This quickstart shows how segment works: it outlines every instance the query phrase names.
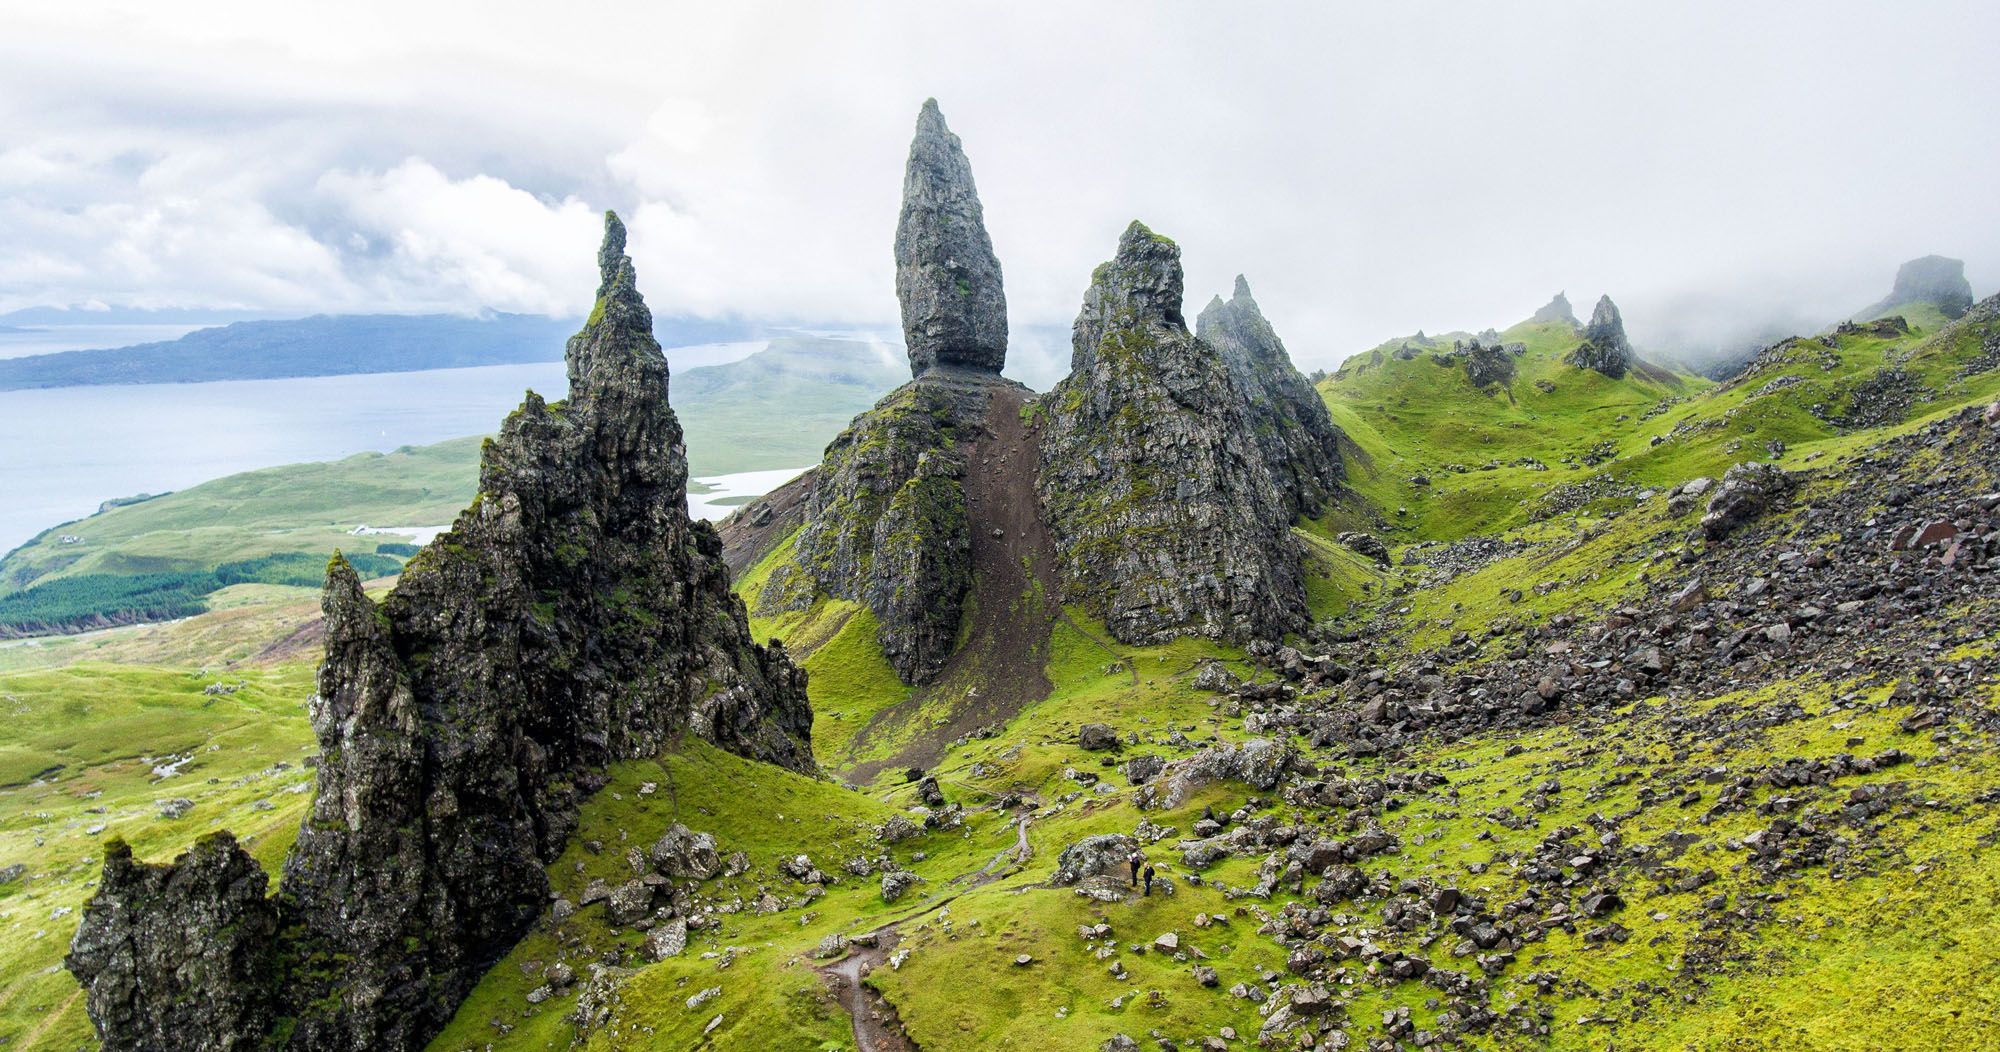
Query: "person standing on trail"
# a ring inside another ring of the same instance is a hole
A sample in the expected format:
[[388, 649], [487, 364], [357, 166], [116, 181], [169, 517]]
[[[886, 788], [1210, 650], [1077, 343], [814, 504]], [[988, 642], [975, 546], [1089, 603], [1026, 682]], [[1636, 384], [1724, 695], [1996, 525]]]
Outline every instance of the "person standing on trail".
[[1142, 867], [1145, 863], [1144, 857], [1141, 851], [1135, 849], [1128, 858], [1131, 872], [1130, 886], [1137, 887], [1139, 882]]
[[1155, 867], [1149, 863], [1145, 865], [1143, 874], [1144, 886], [1144, 895], [1150, 896], [1150, 892], [1155, 876]]

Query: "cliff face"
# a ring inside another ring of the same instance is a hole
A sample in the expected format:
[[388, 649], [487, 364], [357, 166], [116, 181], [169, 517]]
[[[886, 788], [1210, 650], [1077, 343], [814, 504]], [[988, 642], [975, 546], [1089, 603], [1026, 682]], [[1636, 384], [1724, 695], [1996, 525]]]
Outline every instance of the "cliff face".
[[[932, 373], [901, 387], [856, 421], [829, 445], [815, 479], [794, 555], [819, 592], [865, 603], [878, 617], [878, 643], [905, 683], [925, 683], [941, 668], [955, 640], [971, 572], [971, 526], [965, 505], [963, 444], [970, 439], [984, 405], [979, 382]], [[775, 575], [761, 602], [772, 607], [811, 602], [813, 592]]]
[[983, 224], [983, 213], [969, 165], [957, 136], [949, 130], [934, 100], [927, 100], [921, 110], [906, 169], [902, 207], [895, 239], [896, 286], [913, 374], [919, 375], [941, 364], [997, 373], [1004, 364], [1007, 341], [1007, 318], [1001, 271]]
[[1097, 268], [1074, 327], [1072, 373], [1043, 398], [1038, 492], [1055, 547], [1066, 600], [1082, 603], [1103, 617], [1111, 632], [1123, 642], [1152, 642], [1194, 632], [1237, 641], [1279, 635], [1302, 622], [1305, 602], [1294, 543], [1289, 534], [1293, 503], [1274, 480], [1248, 399], [1218, 350], [1188, 332], [1181, 311], [1183, 277], [1178, 246], [1135, 222], [1121, 237], [1115, 259]]
[[[283, 1043], [294, 1049], [417, 1049], [444, 1024], [480, 974], [518, 940], [549, 899], [543, 867], [560, 851], [604, 763], [654, 754], [680, 733], [695, 733], [739, 754], [811, 772], [805, 678], [778, 649], [754, 645], [711, 527], [690, 521], [685, 504], [686, 460], [679, 426], [667, 402], [667, 371], [615, 217], [608, 217], [597, 307], [567, 350], [570, 399], [551, 405], [531, 393], [482, 454], [480, 496], [447, 533], [425, 548], [379, 608], [343, 560], [333, 562], [323, 598], [328, 647], [311, 713], [322, 751], [315, 806], [286, 862], [276, 924], [297, 939], [267, 991], [169, 966], [177, 954], [216, 955], [273, 909], [261, 896], [222, 893], [218, 880], [240, 889], [248, 857], [231, 843], [132, 878], [130, 860], [108, 859], [105, 882], [79, 931], [70, 966], [85, 986], [106, 1049], [157, 1048], [145, 1036], [185, 1015], [188, 1001], [241, 993], [236, 1026], [185, 1026], [177, 1048], [236, 1048], [260, 1020], [290, 1019]], [[182, 922], [161, 911], [174, 898], [141, 892], [158, 884], [211, 908]]]
[[1231, 300], [1213, 299], [1196, 318], [1196, 335], [1215, 349], [1248, 403], [1255, 437], [1274, 482], [1286, 497], [1294, 515], [1312, 517], [1320, 514], [1345, 477], [1338, 445], [1342, 437], [1319, 394], [1293, 364], [1283, 344], [1253, 298], [1246, 280], [1238, 275]]
[[1623, 377], [1632, 364], [1634, 353], [1625, 333], [1619, 311], [1608, 296], [1601, 296], [1594, 309], [1591, 320], [1584, 328], [1583, 341], [1566, 359], [1579, 368], [1592, 369], [1614, 379]]

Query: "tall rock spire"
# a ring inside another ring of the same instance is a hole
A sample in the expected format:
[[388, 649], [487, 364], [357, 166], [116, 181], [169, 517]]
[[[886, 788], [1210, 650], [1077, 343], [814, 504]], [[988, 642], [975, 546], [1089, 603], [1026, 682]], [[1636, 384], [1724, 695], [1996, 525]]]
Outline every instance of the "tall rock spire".
[[894, 249], [897, 288], [907, 349], [915, 376], [940, 365], [996, 373], [1004, 366], [1007, 340], [1007, 320], [1001, 270], [987, 234], [971, 170], [958, 137], [949, 130], [934, 98], [923, 103], [909, 155]]
[[[244, 1031], [271, 1020], [289, 1020], [285, 1047], [303, 1052], [420, 1049], [447, 1021], [488, 965], [506, 953], [548, 906], [547, 866], [560, 852], [609, 762], [653, 756], [686, 733], [742, 755], [812, 772], [805, 679], [780, 649], [755, 645], [711, 527], [688, 518], [683, 433], [666, 399], [668, 373], [615, 216], [607, 214], [597, 306], [567, 348], [569, 399], [553, 406], [531, 392], [482, 451], [479, 499], [407, 565], [398, 584], [378, 606], [344, 559], [333, 559], [322, 596], [327, 648], [310, 714], [321, 752], [314, 805], [287, 859], [277, 899], [214, 884], [260, 871], [233, 842], [210, 844], [166, 867], [142, 868], [113, 853], [70, 956], [106, 1050], [266, 1048], [271, 1035]], [[250, 987], [233, 972], [189, 971], [179, 960], [232, 960], [238, 932], [276, 929], [295, 941]], [[168, 1045], [150, 1036], [173, 1029]]]
[[1584, 327], [1583, 341], [1566, 359], [1579, 368], [1592, 369], [1614, 379], [1624, 377], [1635, 355], [1625, 333], [1619, 310], [1606, 294], [1596, 304], [1590, 322]]
[[1561, 323], [1576, 327], [1580, 324], [1564, 291], [1558, 291], [1549, 303], [1538, 309], [1528, 320], [1530, 324]]

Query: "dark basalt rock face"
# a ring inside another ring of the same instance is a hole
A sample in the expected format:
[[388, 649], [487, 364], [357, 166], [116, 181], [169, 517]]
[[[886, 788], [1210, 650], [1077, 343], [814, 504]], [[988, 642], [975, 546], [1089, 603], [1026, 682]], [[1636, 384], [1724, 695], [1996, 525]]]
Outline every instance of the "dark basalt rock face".
[[266, 898], [267, 879], [260, 865], [225, 832], [207, 836], [168, 866], [135, 863], [128, 845], [116, 840], [107, 849], [100, 889], [88, 904], [65, 965], [86, 985], [88, 1011], [110, 1049], [252, 1050], [264, 1048], [274, 1019], [279, 923], [277, 904]]
[[1948, 319], [1958, 319], [1970, 309], [1974, 301], [1971, 286], [1964, 275], [1964, 261], [1936, 255], [1930, 255], [1906, 262], [1899, 267], [1891, 293], [1886, 298], [1858, 316], [1864, 319], [1872, 318], [1908, 304], [1925, 302], [1934, 303]]
[[865, 603], [877, 617], [879, 645], [904, 682], [927, 683], [942, 667], [956, 640], [965, 596], [972, 582], [971, 529], [964, 490], [965, 445], [977, 430], [992, 386], [1012, 383], [993, 376], [936, 369], [894, 391], [829, 444], [816, 476], [794, 552], [796, 563], [811, 580], [803, 586], [775, 573], [759, 599], [760, 608], [801, 608], [820, 593]]
[[1624, 330], [1621, 317], [1615, 305], [1607, 294], [1596, 303], [1590, 323], [1584, 329], [1583, 342], [1568, 355], [1566, 361], [1580, 368], [1592, 369], [1614, 379], [1624, 377], [1635, 356]]
[[[615, 217], [608, 215], [598, 305], [567, 351], [570, 399], [550, 406], [532, 392], [482, 454], [480, 498], [416, 558], [380, 607], [364, 594], [355, 571], [336, 557], [322, 599], [328, 646], [310, 715], [322, 750], [315, 806], [286, 862], [275, 918], [288, 935], [288, 968], [263, 968], [264, 986], [202, 976], [215, 990], [192, 989], [173, 958], [224, 955], [244, 931], [265, 929], [273, 906], [239, 889], [256, 864], [231, 843], [217, 862], [197, 852], [134, 882], [129, 861], [113, 858], [78, 935], [71, 966], [90, 993], [92, 1016], [107, 1049], [255, 1047], [256, 1042], [196, 1020], [165, 1046], [145, 1036], [186, 1018], [185, 998], [240, 995], [242, 1030], [276, 1018], [292, 1024], [268, 1042], [300, 1050], [416, 1049], [441, 1028], [482, 973], [517, 941], [549, 901], [544, 866], [559, 853], [605, 763], [655, 754], [679, 734], [694, 733], [738, 754], [812, 772], [804, 676], [779, 649], [754, 644], [712, 528], [687, 516], [683, 434], [667, 401], [668, 374]], [[122, 939], [129, 968], [110, 967], [87, 948]], [[216, 905], [178, 917], [161, 909], [179, 900]], [[189, 884], [177, 897], [143, 892]]]
[[902, 206], [895, 239], [896, 284], [908, 353], [916, 376], [942, 364], [997, 374], [1004, 364], [1007, 339], [1007, 313], [1000, 268], [987, 234], [971, 170], [957, 136], [949, 131], [934, 99], [924, 102], [907, 163]]
[[1530, 324], [1540, 324], [1558, 322], [1574, 327], [1581, 326], [1564, 292], [1558, 292], [1549, 303], [1540, 308], [1528, 319]]
[[1097, 268], [1074, 327], [1072, 373], [1037, 403], [1042, 408], [1038, 493], [1054, 542], [1066, 600], [1085, 604], [1124, 643], [1155, 642], [1195, 633], [1236, 641], [1277, 636], [1301, 623], [1305, 607], [1296, 546], [1289, 534], [1292, 506], [1273, 478], [1246, 396], [1216, 349], [1188, 332], [1181, 311], [1183, 279], [1178, 246], [1135, 222], [1121, 237], [1115, 259]]
[[1246, 280], [1238, 275], [1231, 300], [1215, 297], [1196, 318], [1196, 335], [1216, 350], [1250, 406], [1255, 434], [1273, 479], [1288, 499], [1295, 515], [1316, 516], [1322, 511], [1345, 478], [1339, 449], [1342, 433], [1332, 421], [1322, 398], [1293, 364], [1283, 344], [1253, 298]]

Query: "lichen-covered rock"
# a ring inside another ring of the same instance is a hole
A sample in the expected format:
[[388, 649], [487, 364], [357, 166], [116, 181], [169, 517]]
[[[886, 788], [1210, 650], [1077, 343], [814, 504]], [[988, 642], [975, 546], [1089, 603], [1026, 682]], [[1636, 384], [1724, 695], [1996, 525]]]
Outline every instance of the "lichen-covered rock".
[[1528, 320], [1530, 324], [1560, 323], [1575, 327], [1580, 324], [1564, 292], [1559, 291], [1550, 302], [1534, 312]]
[[1233, 641], [1280, 636], [1304, 621], [1304, 592], [1291, 525], [1293, 507], [1273, 481], [1247, 400], [1215, 349], [1187, 331], [1181, 311], [1183, 279], [1178, 246], [1135, 222], [1121, 236], [1116, 257], [1096, 270], [1073, 331], [1072, 373], [1037, 403], [1044, 407], [1037, 488], [1054, 544], [1065, 601], [1084, 604], [1124, 643], [1150, 643], [1196, 633]]
[[279, 919], [276, 905], [266, 897], [267, 879], [260, 865], [225, 832], [207, 836], [169, 866], [138, 864], [123, 840], [108, 844], [100, 887], [87, 905], [65, 964], [87, 991], [87, 1012], [96, 1023], [106, 1052], [170, 1049], [212, 1052], [265, 1049], [274, 1019]]
[[1255, 789], [1267, 791], [1276, 787], [1288, 773], [1302, 773], [1309, 769], [1303, 757], [1292, 747], [1261, 737], [1238, 744], [1217, 745], [1188, 757], [1167, 763], [1159, 775], [1138, 790], [1134, 801], [1141, 809], [1178, 807], [1203, 787], [1225, 781], [1241, 782]]
[[1071, 886], [1087, 878], [1109, 874], [1129, 877], [1129, 858], [1140, 848], [1137, 840], [1125, 834], [1097, 834], [1085, 838], [1064, 848], [1058, 855], [1057, 867], [1049, 882], [1055, 886]]
[[1000, 268], [983, 223], [983, 212], [965, 154], [932, 98], [923, 104], [907, 163], [902, 206], [895, 241], [896, 280], [906, 344], [914, 375], [941, 365], [997, 373], [1004, 365], [1007, 340], [1007, 313]]
[[1254, 433], [1275, 484], [1288, 499], [1295, 515], [1314, 517], [1323, 511], [1345, 477], [1339, 447], [1342, 436], [1318, 393], [1293, 364], [1283, 344], [1253, 298], [1245, 277], [1238, 275], [1231, 299], [1213, 298], [1197, 317], [1195, 335], [1216, 349], [1250, 406]]
[[1569, 363], [1580, 368], [1592, 369], [1614, 379], [1622, 378], [1632, 363], [1634, 355], [1624, 330], [1620, 313], [1607, 294], [1596, 303], [1590, 323], [1584, 327], [1583, 342], [1566, 357]]
[[1739, 527], [1763, 514], [1794, 487], [1794, 479], [1780, 467], [1767, 462], [1746, 462], [1731, 467], [1715, 490], [1699, 526], [1703, 534], [1710, 541], [1719, 540]]
[[[299, 1049], [420, 1048], [450, 1017], [481, 972], [516, 942], [550, 900], [545, 867], [562, 849], [584, 800], [609, 762], [653, 755], [678, 734], [693, 733], [742, 755], [812, 772], [804, 678], [779, 649], [754, 644], [711, 527], [689, 520], [684, 497], [687, 472], [681, 429], [667, 401], [668, 374], [615, 217], [607, 216], [598, 304], [567, 350], [569, 400], [551, 405], [532, 393], [482, 452], [480, 495], [455, 524], [408, 564], [398, 585], [378, 608], [344, 559], [330, 565], [323, 601], [327, 648], [310, 714], [321, 750], [316, 801], [284, 866], [282, 924], [297, 935], [272, 1015], [293, 1020], [286, 1047]], [[92, 1013], [107, 1044], [126, 1039], [122, 1019], [174, 992], [157, 984], [124, 990], [124, 1004]]]
[[1863, 319], [1868, 319], [1905, 305], [1928, 302], [1933, 304], [1949, 319], [1959, 318], [1970, 309], [1974, 301], [1971, 286], [1964, 275], [1964, 261], [1936, 255], [1930, 255], [1906, 262], [1899, 267], [1891, 293], [1884, 299], [1857, 316]]
[[714, 835], [705, 832], [695, 833], [677, 821], [648, 848], [647, 858], [659, 872], [667, 876], [680, 879], [705, 880], [715, 875], [724, 868]]

